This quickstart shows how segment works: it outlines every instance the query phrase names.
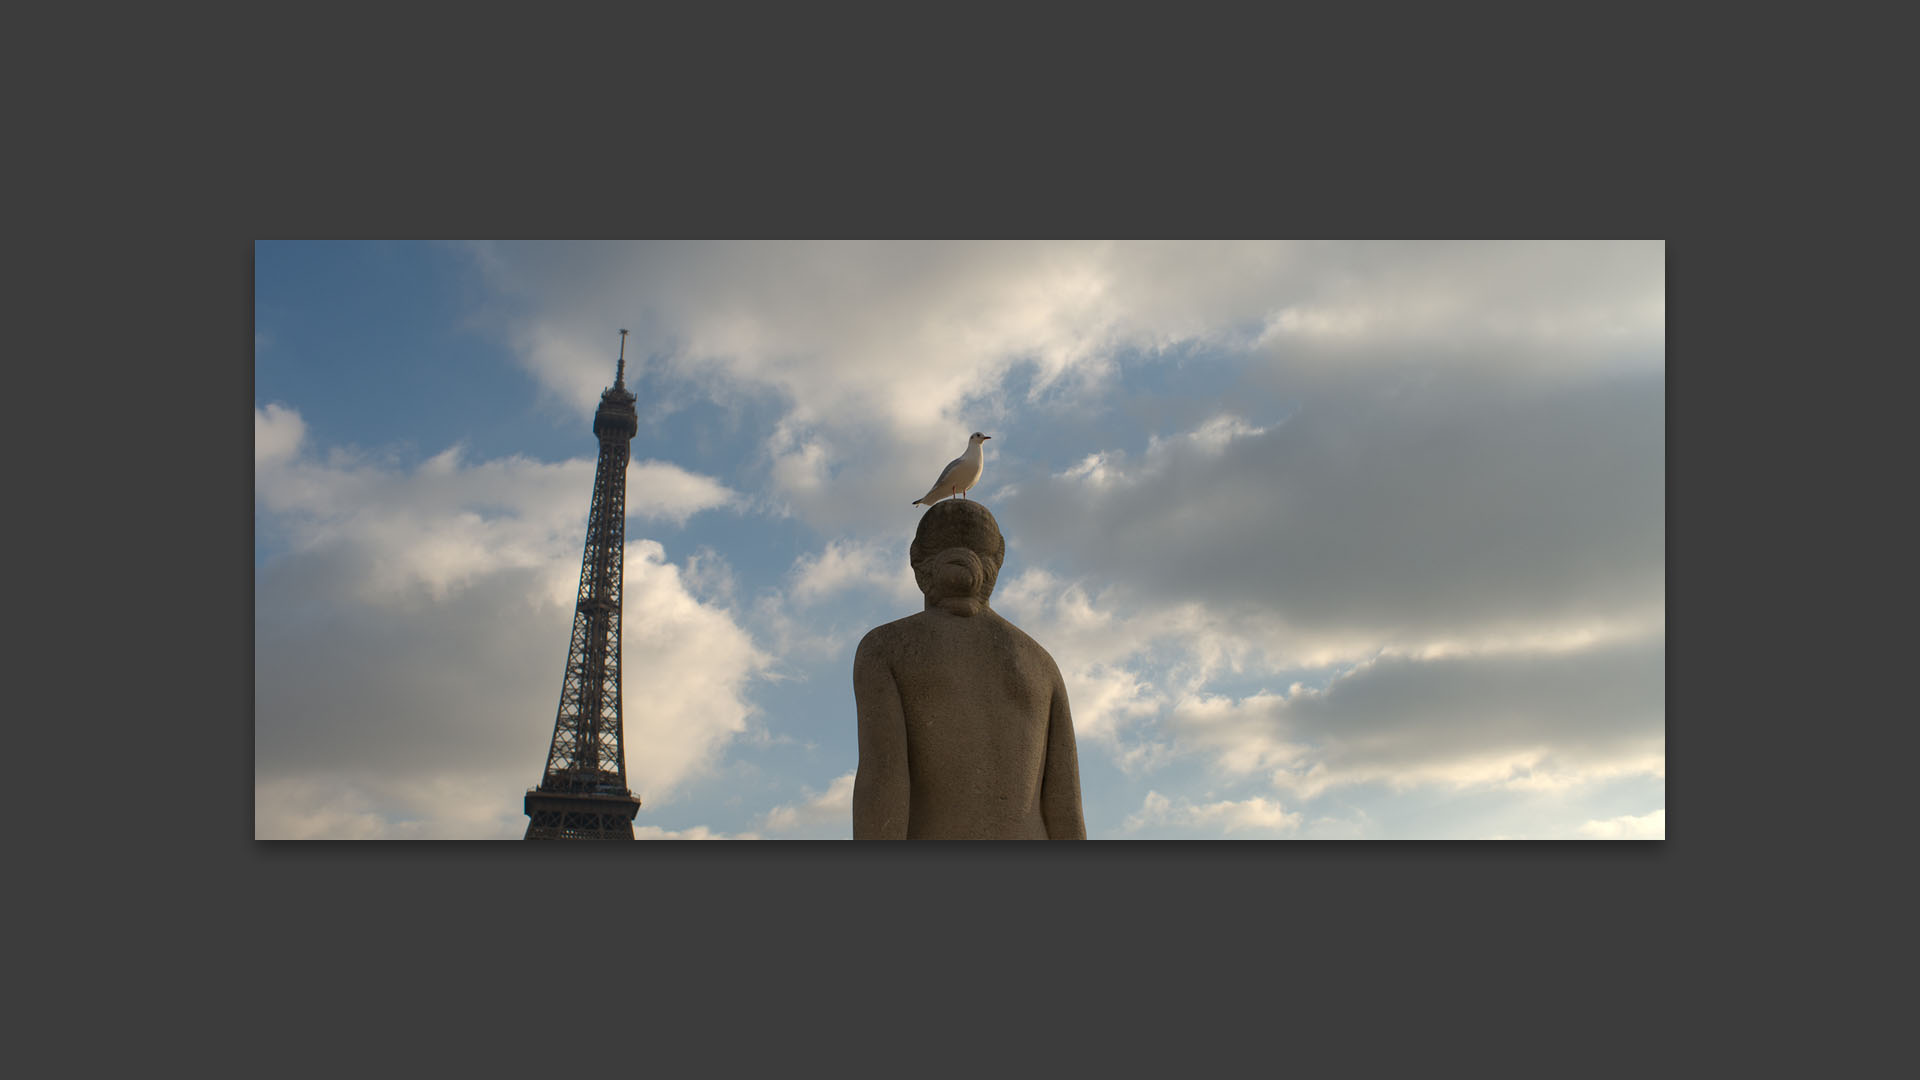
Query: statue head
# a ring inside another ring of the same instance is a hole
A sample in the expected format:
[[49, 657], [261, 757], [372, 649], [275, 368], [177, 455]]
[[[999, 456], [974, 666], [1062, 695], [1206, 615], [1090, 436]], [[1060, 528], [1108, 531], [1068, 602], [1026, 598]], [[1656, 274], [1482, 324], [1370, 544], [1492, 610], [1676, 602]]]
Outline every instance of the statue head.
[[994, 516], [977, 501], [948, 498], [930, 506], [921, 519], [909, 554], [917, 585], [926, 596], [929, 606], [944, 606], [952, 610], [986, 606], [1005, 556], [1005, 543]]

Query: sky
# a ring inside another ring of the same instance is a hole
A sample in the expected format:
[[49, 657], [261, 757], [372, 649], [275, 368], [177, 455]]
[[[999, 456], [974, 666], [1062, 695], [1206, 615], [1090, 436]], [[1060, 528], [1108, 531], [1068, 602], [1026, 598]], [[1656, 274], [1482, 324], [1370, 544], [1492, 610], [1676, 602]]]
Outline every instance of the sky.
[[1053, 654], [1069, 690], [1090, 839], [1663, 839], [1665, 835], [1665, 247], [1664, 242], [260, 242], [255, 245], [255, 836], [265, 839], [519, 839], [524, 792], [540, 782], [559, 698], [597, 450], [590, 417], [613, 376], [622, 328], [640, 422], [627, 479], [623, 664], [626, 761], [642, 839], [847, 839], [857, 755], [851, 655], [866, 630], [920, 610], [906, 554], [922, 509], [910, 505], [977, 429], [993, 436], [975, 497], [996, 515], [1009, 547], [991, 604]]

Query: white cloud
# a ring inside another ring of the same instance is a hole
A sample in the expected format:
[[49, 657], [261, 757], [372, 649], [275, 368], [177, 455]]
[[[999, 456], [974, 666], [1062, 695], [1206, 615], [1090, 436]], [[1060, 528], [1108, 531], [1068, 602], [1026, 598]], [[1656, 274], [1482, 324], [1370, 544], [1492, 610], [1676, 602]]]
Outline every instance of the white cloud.
[[815, 619], [810, 612], [797, 613], [783, 594], [769, 592], [760, 596], [751, 607], [751, 620], [756, 632], [771, 643], [769, 649], [784, 665], [769, 672], [768, 677], [779, 680], [803, 676], [785, 665], [801, 665], [815, 663], [825, 659], [850, 656], [856, 634], [865, 632], [865, 628]]
[[750, 832], [746, 833], [730, 834], [715, 832], [703, 825], [694, 826], [680, 830], [668, 830], [658, 826], [644, 825], [634, 825], [635, 840], [666, 840], [685, 841], [708, 840], [731, 840], [742, 841], [763, 839], [760, 835]]
[[1317, 362], [1304, 351], [1334, 340], [1348, 363], [1355, 347], [1442, 341], [1421, 362], [1484, 365], [1519, 346], [1591, 367], [1663, 352], [1664, 248], [1662, 244], [988, 243], [485, 244], [472, 253], [494, 285], [524, 301], [528, 313], [512, 333], [522, 362], [544, 385], [584, 413], [606, 382], [610, 341], [598, 327], [633, 326], [629, 369], [701, 389], [719, 401], [771, 392], [787, 411], [764, 445], [772, 493], [814, 523], [880, 522], [879, 509], [848, 493], [897, 489], [910, 499], [971, 431], [1003, 413], [1024, 380], [1026, 402], [1066, 404], [1108, 384], [1129, 356], [1155, 358], [1181, 345], [1276, 349], [1288, 364]]
[[1222, 413], [1209, 418], [1195, 429], [1171, 439], [1164, 439], [1158, 436], [1150, 438], [1147, 456], [1151, 459], [1163, 459], [1171, 454], [1175, 440], [1183, 441], [1203, 455], [1218, 456], [1236, 439], [1256, 437], [1265, 433], [1269, 428], [1250, 424], [1240, 417], [1229, 413]]
[[[1304, 800], [1336, 787], [1381, 783], [1396, 791], [1424, 785], [1552, 792], [1625, 776], [1664, 776], [1664, 645], [1656, 638], [1577, 652], [1464, 657], [1430, 661], [1384, 658], [1362, 665], [1321, 689], [1293, 686], [1286, 695], [1258, 694], [1210, 714], [1196, 715], [1176, 708], [1169, 723], [1181, 745], [1205, 745], [1224, 769], [1243, 771], [1270, 767], [1274, 786]], [[1249, 748], [1277, 747], [1264, 757], [1250, 754]]]
[[717, 607], [726, 608], [732, 606], [738, 587], [737, 578], [729, 561], [712, 547], [704, 545], [686, 559], [681, 571], [681, 578], [690, 592], [704, 601]]
[[671, 463], [649, 460], [628, 463], [626, 507], [629, 514], [671, 521], [682, 525], [694, 513], [735, 504], [738, 495], [713, 478], [689, 472]]
[[[570, 550], [576, 571], [596, 462], [586, 458], [551, 464], [516, 456], [470, 464], [457, 444], [406, 471], [361, 452], [336, 451], [323, 461], [298, 456], [305, 429], [298, 411], [271, 404], [256, 411], [256, 504], [277, 518], [293, 546], [305, 550], [342, 546], [353, 549], [372, 570], [357, 583], [368, 600], [393, 599], [421, 587], [437, 599], [483, 575], [514, 568], [556, 568]], [[735, 494], [715, 480], [663, 462], [647, 461], [628, 465], [628, 515], [682, 523], [692, 514], [731, 503]]]
[[821, 494], [831, 478], [836, 456], [826, 441], [790, 419], [778, 425], [766, 444], [766, 451], [772, 463], [773, 488], [782, 497], [804, 499]]
[[1073, 664], [1070, 677], [1063, 668], [1063, 679], [1069, 687], [1068, 699], [1077, 740], [1110, 740], [1119, 745], [1121, 729], [1132, 719], [1153, 714], [1161, 708], [1164, 699], [1153, 684], [1143, 679], [1139, 673], [1124, 667], [1095, 662]]
[[1186, 698], [1175, 705], [1168, 718], [1168, 728], [1176, 733], [1182, 748], [1207, 752], [1222, 769], [1237, 774], [1282, 767], [1301, 760], [1309, 748], [1285, 739], [1286, 725], [1277, 721], [1286, 704], [1286, 696], [1263, 691], [1236, 701], [1226, 697], [1206, 695]]
[[1664, 243], [1635, 241], [1573, 244], [1526, 241], [1499, 243], [1359, 244], [1341, 252], [1361, 265], [1358, 274], [1321, 274], [1313, 288], [1269, 310], [1256, 344], [1291, 350], [1309, 359], [1347, 364], [1393, 358], [1411, 347], [1426, 359], [1466, 365], [1517, 365], [1538, 370], [1601, 365], [1661, 365], [1664, 353]]
[[894, 601], [916, 607], [923, 598], [915, 582], [905, 546], [887, 542], [839, 538], [828, 542], [820, 552], [798, 558], [790, 571], [790, 594], [795, 603], [803, 605], [815, 603], [845, 590], [860, 588], [876, 591]]
[[256, 408], [254, 416], [256, 441], [255, 456], [256, 469], [272, 466], [295, 456], [305, 438], [305, 424], [297, 411], [278, 403], [270, 403], [263, 409]]
[[808, 791], [800, 802], [780, 806], [768, 812], [765, 818], [765, 826], [769, 831], [786, 832], [807, 825], [838, 823], [851, 828], [852, 800], [856, 771], [849, 771], [834, 779], [824, 792], [816, 794]]
[[1578, 832], [1583, 837], [1592, 839], [1661, 840], [1666, 839], [1665, 810], [1661, 808], [1639, 816], [1626, 815], [1604, 820], [1590, 820], [1579, 827]]
[[627, 543], [624, 607], [635, 614], [623, 623], [623, 688], [626, 696], [625, 723], [630, 784], [652, 803], [666, 803], [682, 782], [705, 772], [715, 763], [726, 743], [747, 730], [749, 719], [758, 711], [746, 700], [747, 685], [771, 662], [729, 612], [703, 603], [690, 594], [658, 543], [646, 540]]
[[1177, 801], [1150, 789], [1144, 799], [1141, 809], [1126, 819], [1122, 826], [1123, 831], [1132, 832], [1158, 826], [1211, 831], [1226, 836], [1248, 831], [1270, 834], [1294, 833], [1299, 829], [1303, 819], [1302, 813], [1287, 810], [1281, 803], [1261, 797], [1235, 801], [1227, 800], [1198, 804], [1182, 799]]
[[[1154, 769], [1178, 757], [1199, 757], [1228, 777], [1262, 775], [1296, 799], [1312, 799], [1331, 789], [1377, 783], [1399, 791], [1419, 786], [1553, 792], [1627, 776], [1664, 776], [1663, 621], [1563, 627], [1559, 632], [1466, 637], [1402, 649], [1380, 638], [1316, 639], [1272, 621], [1215, 614], [1200, 606], [1132, 606], [1114, 589], [1098, 598], [1037, 568], [1008, 582], [1002, 609], [1053, 654], [1064, 675], [1082, 742], [1104, 748], [1125, 772]], [[1278, 679], [1267, 688], [1235, 695], [1208, 689], [1223, 676], [1243, 681]], [[1332, 682], [1308, 687], [1299, 680], [1308, 674]]]
[[255, 790], [255, 836], [259, 839], [320, 840], [392, 840], [437, 839], [492, 840], [520, 839], [527, 827], [519, 796], [526, 784], [516, 785], [513, 775], [489, 771], [462, 773], [425, 769], [404, 777], [334, 771], [257, 778]]
[[1061, 581], [1042, 569], [1031, 569], [997, 586], [992, 605], [1037, 640], [1056, 661], [1067, 689], [1077, 739], [1116, 743], [1127, 721], [1159, 711], [1164, 702], [1163, 694], [1128, 663], [1160, 638], [1181, 633], [1184, 628], [1162, 620], [1121, 620], [1103, 608], [1077, 583]]
[[1046, 552], [1084, 577], [1159, 605], [1199, 603], [1212, 615], [1263, 620], [1320, 640], [1351, 638], [1377, 648], [1417, 649], [1470, 639], [1551, 635], [1597, 623], [1642, 626], [1664, 619], [1664, 388], [1660, 378], [1639, 376], [1574, 387], [1464, 378], [1395, 395], [1368, 384], [1319, 385], [1278, 418], [1253, 421], [1218, 412], [1182, 434], [1156, 439], [1133, 461], [1118, 446], [1098, 449], [1061, 474], [1031, 476], [994, 507], [1030, 559]]
[[[1069, 468], [1051, 474], [1054, 480], [1089, 489], [1097, 495], [1105, 495], [1112, 489], [1136, 486], [1147, 480], [1162, 477], [1181, 455], [1216, 458], [1235, 440], [1263, 435], [1270, 428], [1251, 425], [1232, 413], [1221, 413], [1208, 418], [1193, 430], [1172, 436], [1151, 435], [1138, 466], [1128, 467], [1126, 453], [1118, 449], [1094, 451]], [[1017, 491], [1003, 492], [1003, 497], [1011, 498]]]
[[1053, 475], [1059, 479], [1081, 482], [1097, 488], [1105, 488], [1123, 481], [1125, 477], [1117, 461], [1124, 455], [1117, 451], [1091, 453], [1074, 466]]

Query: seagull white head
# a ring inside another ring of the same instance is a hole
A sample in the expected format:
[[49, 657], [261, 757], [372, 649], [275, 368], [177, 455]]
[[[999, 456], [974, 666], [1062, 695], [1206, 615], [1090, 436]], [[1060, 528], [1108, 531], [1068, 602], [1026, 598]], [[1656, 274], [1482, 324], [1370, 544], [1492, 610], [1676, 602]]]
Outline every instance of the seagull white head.
[[986, 440], [992, 437], [976, 431], [970, 437], [970, 445], [977, 445]]

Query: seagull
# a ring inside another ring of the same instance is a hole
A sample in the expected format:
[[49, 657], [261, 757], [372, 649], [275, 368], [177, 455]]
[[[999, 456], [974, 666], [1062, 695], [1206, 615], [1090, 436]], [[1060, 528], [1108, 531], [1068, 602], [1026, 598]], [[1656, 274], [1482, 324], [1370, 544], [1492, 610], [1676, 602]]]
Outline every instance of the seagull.
[[927, 494], [913, 501], [912, 505], [930, 505], [952, 495], [962, 495], [977, 483], [982, 476], [984, 462], [983, 443], [992, 437], [975, 431], [969, 438], [968, 446], [961, 456], [950, 462], [941, 473]]

